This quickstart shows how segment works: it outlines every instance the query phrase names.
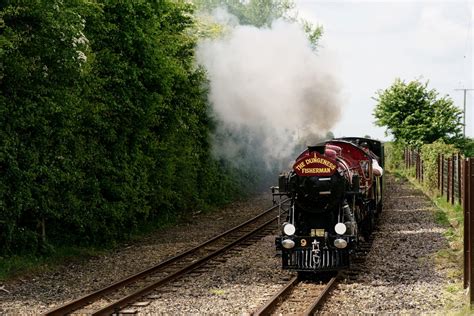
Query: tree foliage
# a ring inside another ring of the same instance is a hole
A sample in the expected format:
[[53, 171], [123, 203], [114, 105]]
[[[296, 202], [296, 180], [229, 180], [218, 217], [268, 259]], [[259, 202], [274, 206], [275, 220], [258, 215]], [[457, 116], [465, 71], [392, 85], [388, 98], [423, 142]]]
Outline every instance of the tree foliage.
[[[312, 23], [302, 18], [298, 17], [298, 13], [295, 8], [296, 6], [294, 0], [250, 0], [246, 1], [238, 0], [192, 0], [198, 10], [210, 12], [217, 8], [226, 8], [230, 14], [236, 17], [241, 25], [251, 25], [259, 28], [264, 27], [270, 27], [273, 21], [279, 19], [283, 19], [295, 23], [299, 23], [307, 34], [310, 41], [315, 49], [323, 32], [323, 27]], [[212, 23], [208, 17], [200, 17], [201, 25], [197, 32], [205, 37], [213, 37], [222, 32], [223, 28], [219, 27], [218, 23]]]
[[421, 158], [423, 162], [423, 180], [425, 184], [429, 190], [433, 191], [437, 188], [438, 180], [438, 156], [441, 155], [448, 157], [459, 152], [459, 150], [455, 148], [455, 146], [451, 144], [445, 144], [443, 141], [439, 140], [431, 144], [424, 144], [421, 148]]
[[0, 194], [1, 207], [0, 212], [0, 249], [13, 251], [34, 245], [45, 218], [53, 216], [77, 205], [76, 199], [69, 193], [81, 176], [76, 162], [72, 157], [76, 155], [76, 121], [81, 111], [81, 83], [88, 70], [86, 66], [88, 45], [87, 40], [83, 37], [84, 25], [83, 18], [75, 11], [80, 7], [80, 2], [70, 1], [68, 7], [63, 7], [59, 1], [41, 1], [35, 0], [26, 5], [13, 1], [6, 2], [0, 13], [0, 68], [2, 72], [0, 83], [0, 119], [1, 123], [0, 170], [1, 181]]
[[474, 157], [474, 140], [473, 138], [465, 137], [456, 143], [456, 147], [460, 149], [461, 153], [466, 157]]
[[395, 141], [418, 146], [425, 143], [431, 143], [439, 139], [441, 139], [448, 143], [455, 142], [461, 138], [461, 111], [454, 104], [452, 100], [447, 96], [440, 97], [436, 90], [428, 88], [428, 82], [424, 83], [417, 80], [406, 83], [397, 78], [394, 83], [387, 89], [378, 91], [375, 99], [378, 103], [374, 111], [374, 115], [376, 119], [375, 123], [379, 126], [385, 126], [388, 132], [394, 136]]
[[251, 0], [247, 1], [235, 0], [193, 0], [193, 2], [199, 10], [211, 11], [216, 8], [221, 7], [225, 7], [233, 15], [238, 18], [240, 24], [245, 25], [252, 25], [257, 27], [270, 26], [273, 21], [279, 18], [285, 17], [289, 17], [288, 13], [295, 6], [292, 0]]
[[204, 74], [194, 63], [195, 40], [188, 31], [193, 24], [191, 6], [183, 2], [170, 1], [64, 0], [8, 0], [0, 6], [0, 255], [42, 249], [47, 243], [100, 244], [123, 238], [143, 223], [175, 212], [223, 202], [238, 192], [238, 188], [223, 164], [211, 157], [209, 135], [213, 125], [208, 114]]
[[404, 153], [405, 145], [399, 142], [384, 142], [384, 168], [391, 173], [404, 167]]

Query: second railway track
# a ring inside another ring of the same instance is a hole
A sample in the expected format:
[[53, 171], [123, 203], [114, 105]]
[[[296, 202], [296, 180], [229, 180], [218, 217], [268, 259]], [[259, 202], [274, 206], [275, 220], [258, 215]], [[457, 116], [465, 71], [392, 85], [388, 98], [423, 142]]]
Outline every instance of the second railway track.
[[138, 301], [156, 289], [161, 287], [200, 267], [238, 245], [259, 234], [277, 221], [280, 210], [280, 204], [268, 209], [259, 215], [211, 239], [191, 249], [159, 263], [154, 266], [80, 298], [74, 300], [47, 312], [46, 315], [84, 314], [92, 315], [109, 315], [113, 313], [119, 313], [131, 304]]

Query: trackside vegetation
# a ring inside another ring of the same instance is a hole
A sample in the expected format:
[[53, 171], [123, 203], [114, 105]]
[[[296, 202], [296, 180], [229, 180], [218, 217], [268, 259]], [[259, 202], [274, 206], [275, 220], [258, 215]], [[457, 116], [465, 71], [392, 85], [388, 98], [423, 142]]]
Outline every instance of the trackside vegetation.
[[64, 245], [84, 246], [109, 244], [127, 237], [146, 222], [163, 220], [178, 212], [225, 203], [242, 192], [236, 170], [211, 156], [209, 136], [213, 128], [206, 99], [206, 79], [203, 71], [196, 67], [194, 60], [195, 39], [189, 31], [193, 24], [192, 7], [184, 1], [42, 0], [21, 1], [5, 0], [0, 5], [0, 256], [49, 253]]

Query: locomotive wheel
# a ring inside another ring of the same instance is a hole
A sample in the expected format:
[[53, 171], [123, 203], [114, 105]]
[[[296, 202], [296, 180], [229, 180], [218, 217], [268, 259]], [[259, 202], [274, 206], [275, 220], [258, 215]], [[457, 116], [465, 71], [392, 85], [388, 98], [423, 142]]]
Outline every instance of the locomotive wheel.
[[363, 229], [363, 235], [366, 240], [368, 239], [375, 227], [375, 222], [376, 220], [374, 212], [372, 209], [368, 209], [367, 216], [364, 220]]
[[381, 201], [377, 206], [377, 217], [380, 216], [381, 213], [383, 209], [383, 205]]
[[376, 213], [373, 209], [369, 210], [369, 211], [370, 233], [372, 233], [374, 231], [376, 222]]

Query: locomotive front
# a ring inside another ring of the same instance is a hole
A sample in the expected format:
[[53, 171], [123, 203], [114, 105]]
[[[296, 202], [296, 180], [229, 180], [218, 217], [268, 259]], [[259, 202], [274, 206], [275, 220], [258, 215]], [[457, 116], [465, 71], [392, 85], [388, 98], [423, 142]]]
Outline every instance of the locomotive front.
[[353, 175], [347, 163], [338, 154], [338, 147], [322, 145], [310, 147], [298, 157], [289, 173], [280, 176], [279, 183], [279, 194], [289, 196], [291, 202], [285, 221], [282, 225], [282, 233], [276, 240], [277, 249], [281, 250], [283, 268], [302, 272], [309, 271], [320, 271], [337, 270], [349, 266], [349, 254], [357, 240], [357, 225], [355, 217], [347, 201], [348, 193], [357, 189], [358, 183], [358, 177]]

